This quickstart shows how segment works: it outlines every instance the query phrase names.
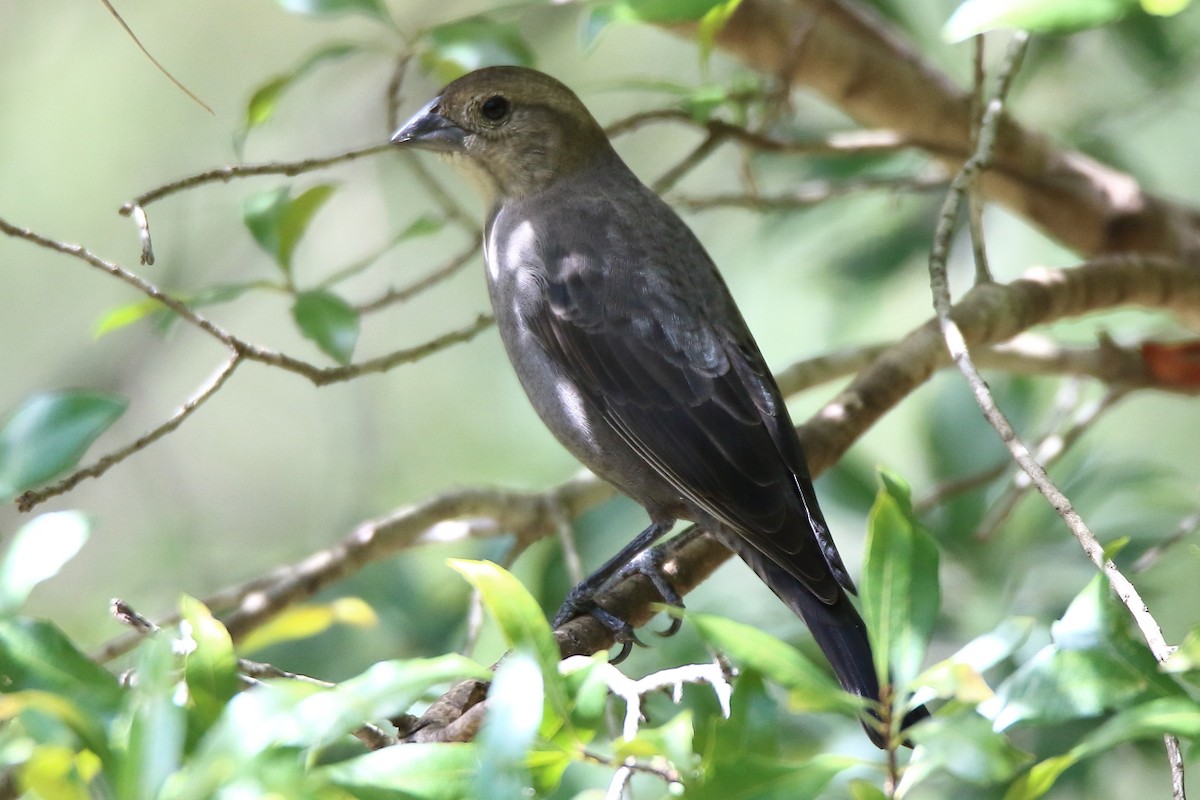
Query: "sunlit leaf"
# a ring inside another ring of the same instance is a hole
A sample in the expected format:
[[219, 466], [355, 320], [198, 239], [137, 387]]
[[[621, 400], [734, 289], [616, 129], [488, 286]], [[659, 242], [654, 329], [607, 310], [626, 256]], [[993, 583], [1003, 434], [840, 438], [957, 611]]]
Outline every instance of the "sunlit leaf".
[[116, 764], [115, 795], [124, 798], [155, 798], [160, 796], [164, 783], [181, 767], [187, 728], [186, 710], [176, 701], [179, 687], [178, 660], [172, 640], [167, 635], [157, 635], [146, 640], [139, 649], [136, 670], [137, 679], [124, 694], [121, 712], [113, 726], [122, 732], [120, 758]]
[[552, 673], [556, 675], [560, 654], [548, 621], [537, 602], [524, 586], [510, 573], [492, 562], [451, 559], [448, 563], [478, 591], [491, 617], [496, 621], [509, 644], [514, 648], [525, 649], [535, 657], [543, 673]]
[[190, 702], [195, 711], [201, 729], [206, 730], [215, 722], [228, 702], [239, 690], [237, 662], [231, 637], [226, 629], [203, 604], [193, 598], [184, 596], [179, 607], [194, 646], [184, 657], [184, 676]]
[[474, 744], [428, 744], [414, 743], [385, 748], [329, 766], [318, 768], [321, 774], [356, 797], [365, 798], [402, 798], [406, 800], [463, 800], [477, 796], [472, 791], [479, 764], [478, 746]]
[[631, 740], [620, 739], [616, 743], [614, 755], [618, 760], [632, 757], [648, 761], [656, 757], [665, 758], [678, 769], [686, 771], [694, 767], [700, 759], [695, 750], [694, 714], [690, 711], [685, 709], [663, 724], [655, 726], [640, 726], [636, 736]]
[[465, 657], [451, 654], [435, 658], [388, 661], [375, 664], [359, 675], [328, 689], [294, 681], [269, 682], [240, 693], [229, 702], [220, 719], [207, 738], [202, 755], [204, 762], [218, 764], [229, 758], [251, 758], [275, 746], [310, 747], [328, 743], [370, 721], [388, 719], [406, 712], [434, 687], [465, 678], [485, 679], [491, 676], [490, 671]]
[[1113, 23], [1139, 6], [1138, 0], [965, 0], [948, 20], [943, 30], [943, 37], [948, 41], [955, 42], [997, 28], [1012, 28], [1044, 33], [1066, 33]]
[[980, 711], [992, 719], [996, 729], [1003, 730], [1019, 723], [1055, 722], [1096, 716], [1137, 700], [1181, 694], [1181, 688], [1160, 671], [1157, 662], [1142, 642], [1134, 639], [1128, 631], [1127, 616], [1114, 597], [1102, 575], [1096, 575], [1072, 602], [1063, 617], [1050, 628], [1053, 640], [996, 688], [996, 697], [980, 705]]
[[913, 514], [908, 486], [896, 476], [880, 470], [881, 487], [868, 518], [868, 533], [861, 591], [864, 618], [873, 637], [877, 673], [892, 676], [897, 683], [906, 684], [918, 673], [940, 604], [937, 546]]
[[361, 45], [349, 43], [339, 43], [322, 48], [306, 58], [292, 70], [269, 80], [255, 90], [247, 106], [244, 124], [244, 131], [248, 131], [269, 121], [274, 115], [280, 98], [285, 91], [322, 63], [343, 58], [361, 50]]
[[[156, 300], [148, 299], [112, 308], [97, 321], [92, 333], [96, 338], [148, 318], [161, 332], [165, 332], [178, 317], [173, 310]], [[244, 283], [221, 284], [190, 294], [175, 295], [179, 300], [194, 309], [231, 301], [252, 289], [279, 288], [262, 280]]]
[[856, 717], [863, 704], [859, 699], [844, 692], [831, 678], [796, 649], [756, 628], [716, 616], [692, 614], [688, 618], [707, 642], [722, 651], [738, 666], [752, 670], [789, 691], [789, 702], [794, 709], [809, 711], [832, 711]]
[[535, 658], [543, 675], [546, 700], [555, 718], [548, 722], [565, 723], [570, 719], [570, 706], [558, 669], [560, 652], [549, 623], [537, 602], [524, 586], [510, 573], [492, 562], [450, 559], [448, 563], [478, 591], [489, 614], [496, 622], [512, 649], [524, 650]]
[[1122, 743], [1139, 739], [1158, 738], [1168, 734], [1193, 739], [1200, 737], [1200, 707], [1189, 698], [1162, 698], [1122, 711], [1086, 737], [1067, 753], [1047, 759], [1035, 765], [1015, 782], [1005, 796], [1005, 800], [1035, 800], [1048, 792], [1062, 773], [1080, 761], [1108, 751]]
[[741, 0], [724, 0], [704, 13], [700, 20], [697, 30], [696, 35], [701, 61], [705, 62], [711, 54], [717, 36], [741, 4]]
[[98, 771], [100, 764], [96, 755], [86, 750], [79, 752], [67, 746], [44, 743], [35, 747], [27, 762], [19, 767], [18, 778], [22, 790], [40, 798], [54, 798], [58, 800], [89, 800], [93, 796], [88, 789], [88, 784]]
[[76, 465], [91, 443], [124, 412], [128, 401], [114, 395], [88, 391], [63, 391], [34, 394], [10, 415], [0, 431], [0, 501], [7, 501], [21, 491], [45, 482]]
[[1149, 14], [1157, 16], [1172, 16], [1181, 12], [1190, 5], [1190, 0], [1140, 0], [1141, 7]]
[[921, 700], [926, 701], [933, 697], [948, 698], [953, 697], [961, 702], [974, 705], [988, 700], [995, 695], [981, 674], [1012, 655], [1027, 639], [1033, 628], [1034, 620], [1025, 616], [1005, 619], [997, 628], [974, 639], [949, 658], [930, 667], [918, 676], [914, 682], [921, 687]]
[[855, 778], [850, 781], [847, 786], [850, 800], [887, 800], [887, 795], [877, 786], [861, 778]]
[[348, 13], [361, 13], [379, 20], [391, 22], [391, 18], [383, 0], [275, 0], [281, 7], [290, 12], [300, 14], [321, 16]]
[[306, 231], [313, 216], [336, 189], [333, 184], [320, 184], [310, 188], [294, 198], [290, 198], [290, 187], [285, 186], [251, 195], [243, 204], [243, 221], [256, 241], [268, 254], [272, 255], [285, 274], [290, 273], [293, 251]]
[[304, 336], [314, 342], [322, 351], [343, 365], [351, 361], [359, 332], [359, 315], [350, 305], [333, 293], [323, 290], [310, 290], [297, 295], [293, 308], [293, 316], [298, 327]]
[[527, 753], [534, 741], [541, 723], [544, 704], [544, 682], [538, 664], [528, 651], [518, 650], [507, 657], [497, 668], [488, 693], [488, 712], [478, 737], [480, 764], [476, 779], [476, 797], [521, 797], [525, 786], [529, 785], [529, 771], [526, 761]]
[[820, 796], [833, 778], [849, 768], [861, 765], [861, 760], [844, 755], [822, 754], [801, 760], [777, 758], [755, 753], [740, 753], [728, 755], [716, 753], [703, 783], [697, 786], [689, 786], [686, 796], [689, 800], [749, 800], [753, 798], [814, 798]]
[[515, 26], [481, 17], [473, 17], [432, 28], [427, 35], [427, 48], [422, 54], [421, 62], [424, 70], [434, 74], [443, 82], [449, 82], [466, 73], [485, 66], [503, 65], [533, 67], [535, 60], [534, 53]]
[[943, 771], [969, 782], [981, 785], [991, 785], [1006, 782], [1031, 759], [1029, 755], [1013, 747], [1004, 735], [993, 730], [991, 722], [971, 711], [965, 711], [952, 715], [941, 714], [925, 722], [913, 731], [912, 736], [922, 748], [921, 758], [915, 768], [925, 772], [935, 769]]
[[244, 652], [252, 652], [279, 643], [309, 638], [324, 632], [334, 625], [343, 624], [359, 627], [372, 627], [378, 623], [378, 618], [373, 609], [359, 597], [344, 597], [327, 604], [301, 604], [292, 606], [253, 631], [240, 642], [239, 649]]
[[77, 511], [61, 511], [39, 515], [21, 527], [12, 538], [0, 567], [0, 615], [11, 614], [23, 604], [35, 586], [57, 574], [63, 565], [77, 554], [87, 540], [90, 532], [90, 522], [85, 515]]
[[88, 748], [101, 755], [107, 751], [107, 740], [102, 732], [118, 709], [124, 695], [115, 677], [80, 652], [59, 628], [48, 622], [15, 618], [0, 620], [0, 674], [4, 679], [4, 693], [0, 695], [0, 717], [9, 718], [31, 704], [59, 717], [79, 734]]

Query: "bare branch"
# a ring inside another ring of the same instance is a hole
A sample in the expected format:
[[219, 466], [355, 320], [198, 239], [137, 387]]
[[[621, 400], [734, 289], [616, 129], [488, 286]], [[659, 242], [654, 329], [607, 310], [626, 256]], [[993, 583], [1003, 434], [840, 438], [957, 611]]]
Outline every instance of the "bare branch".
[[144, 449], [167, 434], [175, 430], [195, 411], [218, 391], [243, 361], [243, 356], [235, 352], [224, 365], [190, 398], [167, 420], [130, 444], [104, 456], [89, 466], [79, 469], [60, 481], [43, 488], [22, 493], [17, 500], [18, 510], [27, 512], [46, 500], [71, 490], [84, 479], [99, 477], [110, 468], [137, 452]]
[[293, 162], [275, 162], [253, 165], [233, 165], [209, 170], [165, 184], [135, 197], [120, 208], [119, 213], [128, 217], [138, 209], [176, 193], [210, 183], [227, 183], [236, 179], [268, 175], [278, 175], [293, 176], [383, 152], [393, 148], [389, 143], [383, 143], [352, 150], [329, 156], [312, 158]]
[[405, 286], [389, 290], [379, 297], [357, 305], [356, 310], [360, 313], [372, 313], [393, 304], [403, 302], [453, 276], [474, 259], [480, 253], [480, 242], [476, 238], [464, 249], [428, 274]]
[[[938, 324], [951, 356], [968, 383], [983, 413], [1015, 460], [1064, 521], [1086, 554], [1106, 576], [1112, 589], [1126, 606], [1156, 659], [1162, 663], [1171, 652], [1160, 627], [1133, 584], [1120, 572], [1066, 496], [1050, 479], [1044, 467], [1019, 438], [1008, 419], [999, 408], [973, 362], [961, 330], [951, 316], [952, 304], [946, 265], [955, 220], [960, 206], [978, 176], [990, 166], [1005, 98], [1024, 55], [1028, 39], [1026, 34], [1018, 32], [1013, 39], [1000, 70], [995, 93], [980, 119], [978, 140], [974, 152], [954, 179], [940, 215], [932, 244], [929, 262], [930, 282]], [[1182, 791], [1183, 777], [1178, 738], [1168, 733], [1164, 738], [1174, 786]], [[972, 226], [972, 236], [979, 236], [983, 232]], [[981, 240], [975, 243], [976, 251], [984, 246]]]
[[818, 180], [804, 182], [788, 195], [767, 197], [743, 194], [728, 194], [699, 197], [686, 196], [671, 198], [672, 204], [694, 211], [726, 207], [738, 207], [760, 212], [806, 208], [830, 200], [870, 191], [919, 192], [946, 190], [949, 177], [939, 170], [933, 170], [929, 174], [898, 177], [872, 177], [832, 181]]

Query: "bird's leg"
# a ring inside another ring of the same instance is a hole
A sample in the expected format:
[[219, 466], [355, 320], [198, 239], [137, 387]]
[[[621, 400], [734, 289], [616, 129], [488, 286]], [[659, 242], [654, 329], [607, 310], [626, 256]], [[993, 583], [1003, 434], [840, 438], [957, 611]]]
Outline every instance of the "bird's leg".
[[[595, 595], [618, 576], [624, 577], [627, 569], [672, 528], [675, 520], [655, 521], [643, 531], [600, 568], [573, 588], [564, 601], [551, 624], [556, 628], [579, 615], [590, 614], [612, 631], [623, 647], [614, 662], [619, 661], [628, 653], [632, 643], [640, 643], [629, 624], [598, 606], [595, 601]], [[679, 596], [670, 588], [668, 593], [661, 592], [660, 585], [665, 583], [660, 576], [650, 578], [669, 603]], [[641, 569], [630, 570], [652, 575]]]
[[[684, 605], [682, 598], [667, 578], [663, 569], [666, 558], [662, 547], [653, 547], [636, 556], [614, 575], [613, 582], [618, 582], [633, 574], [641, 574], [648, 579], [666, 604], [682, 609]], [[704, 534], [702, 529], [694, 525], [672, 539], [675, 551], [687, 541]], [[666, 629], [655, 632], [663, 638], [675, 635], [682, 626], [683, 621], [680, 616], [674, 616]]]

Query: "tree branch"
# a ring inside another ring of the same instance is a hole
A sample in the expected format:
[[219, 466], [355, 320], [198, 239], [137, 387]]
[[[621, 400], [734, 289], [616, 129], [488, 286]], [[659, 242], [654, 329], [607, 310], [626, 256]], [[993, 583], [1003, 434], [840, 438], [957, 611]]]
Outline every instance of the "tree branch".
[[[901, 139], [926, 149], [956, 170], [971, 153], [970, 95], [934, 66], [872, 10], [851, 0], [744, 0], [716, 36], [716, 44], [756, 70], [781, 77], [789, 86], [814, 90], [866, 126], [893, 130]], [[1136, 251], [1165, 256], [1193, 265], [1200, 261], [1200, 213], [1143, 191], [1135, 179], [1076, 151], [1066, 150], [1006, 117], [1000, 121], [992, 169], [980, 184], [984, 195], [1036, 224], [1050, 236], [1087, 257]], [[693, 35], [695, 26], [676, 26], [677, 30]]]

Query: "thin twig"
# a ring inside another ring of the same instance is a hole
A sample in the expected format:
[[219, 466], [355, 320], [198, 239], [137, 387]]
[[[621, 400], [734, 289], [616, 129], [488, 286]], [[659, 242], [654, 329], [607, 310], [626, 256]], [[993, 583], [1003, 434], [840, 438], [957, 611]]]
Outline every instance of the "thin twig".
[[205, 184], [217, 182], [227, 183], [235, 179], [268, 175], [280, 175], [293, 176], [387, 151], [393, 147], [389, 142], [364, 147], [329, 156], [313, 158], [292, 162], [276, 162], [254, 165], [234, 165], [213, 169], [171, 182], [139, 195], [122, 206], [119, 211], [123, 216], [130, 216], [136, 208], [142, 208], [167, 196]]
[[688, 173], [694, 169], [716, 150], [724, 139], [719, 135], [710, 133], [690, 152], [652, 184], [653, 191], [662, 195], [671, 189]]
[[[1018, 32], [1013, 39], [1000, 70], [996, 91], [983, 114], [977, 146], [952, 183], [937, 224], [929, 261], [930, 281], [939, 327], [951, 356], [970, 386], [980, 408], [1016, 461], [1059, 514], [1094, 564], [1106, 575], [1111, 587], [1131, 613], [1156, 660], [1163, 661], [1171, 652], [1160, 627], [1134, 586], [1105, 555], [1103, 548], [1068, 499], [1051, 480], [1041, 465], [1017, 435], [1008, 419], [1001, 411], [972, 361], [963, 333], [951, 316], [952, 304], [946, 266], [956, 216], [967, 191], [990, 162], [1006, 96], [1024, 54], [1028, 39], [1027, 33]], [[1182, 759], [1176, 759], [1180, 747], [1176, 737], [1167, 734], [1165, 741], [1177, 798], [1182, 798], [1183, 776]]]
[[[1101, 398], [1080, 410], [1075, 419], [1065, 431], [1048, 433], [1035, 447], [1033, 456], [1046, 470], [1057, 461], [1091, 428], [1102, 415], [1113, 408], [1130, 390], [1126, 387], [1113, 387]], [[978, 541], [986, 541], [992, 538], [999, 527], [1010, 515], [1021, 499], [1034, 487], [1027, 473], [1018, 470], [1005, 490], [993, 503], [976, 528], [974, 538]]]
[[17, 501], [18, 510], [26, 512], [48, 499], [66, 493], [86, 478], [98, 478], [110, 468], [137, 452], [144, 449], [167, 434], [175, 430], [195, 411], [220, 389], [244, 359], [242, 355], [235, 352], [223, 366], [191, 397], [169, 419], [128, 445], [104, 456], [89, 466], [79, 469], [60, 481], [37, 490], [30, 490], [21, 494]]
[[[977, 181], [973, 181], [967, 191], [968, 220], [973, 251], [976, 283], [990, 282], [992, 278], [985, 243], [983, 224], [983, 197]], [[978, 34], [973, 39], [973, 84], [971, 122], [971, 146], [974, 151], [978, 146], [983, 114], [983, 103], [985, 87], [984, 52], [985, 38], [983, 34]]]
[[1200, 529], [1200, 509], [1181, 520], [1173, 532], [1153, 547], [1144, 552], [1131, 566], [1132, 572], [1139, 573], [1151, 568], [1159, 561], [1166, 551]]
[[213, 109], [202, 100], [160, 63], [149, 51], [114, 7], [109, 0], [99, 0], [113, 16], [142, 53], [171, 83], [210, 114], [215, 115]]
[[460, 252], [424, 276], [403, 287], [390, 289], [375, 299], [358, 304], [354, 308], [360, 313], [372, 313], [390, 305], [406, 301], [456, 274], [476, 257], [480, 252], [480, 241], [476, 239]]
[[805, 208], [834, 199], [872, 191], [924, 192], [946, 190], [949, 178], [936, 167], [924, 174], [897, 177], [885, 176], [832, 181], [818, 180], [804, 182], [787, 195], [767, 197], [743, 194], [725, 194], [703, 197], [681, 196], [671, 198], [672, 204], [693, 211], [732, 207], [749, 209], [757, 212], [800, 209]]

